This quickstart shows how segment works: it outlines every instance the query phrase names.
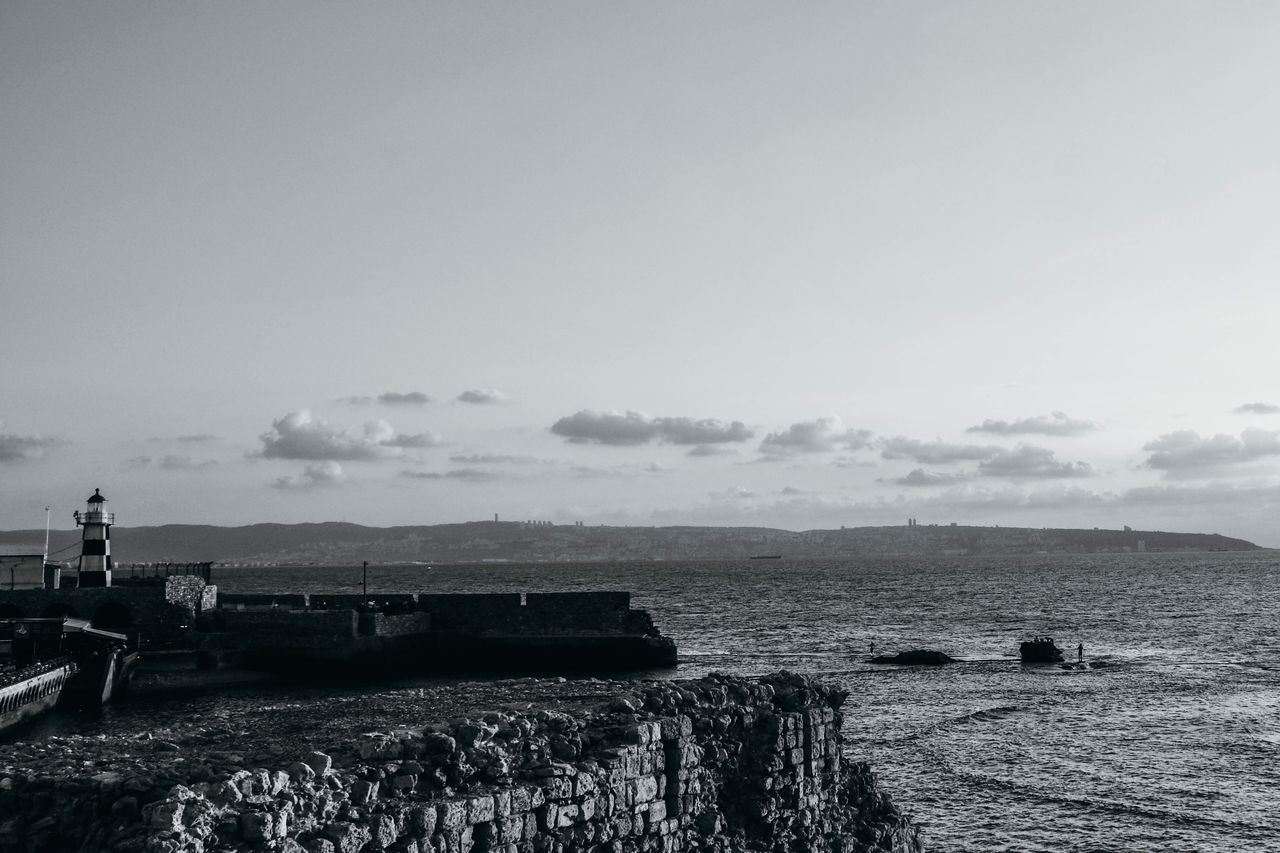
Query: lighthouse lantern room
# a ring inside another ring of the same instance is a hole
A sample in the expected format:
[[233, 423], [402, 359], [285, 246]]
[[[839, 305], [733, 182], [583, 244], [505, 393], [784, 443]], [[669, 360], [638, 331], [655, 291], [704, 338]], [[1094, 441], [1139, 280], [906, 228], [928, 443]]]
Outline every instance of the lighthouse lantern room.
[[94, 494], [87, 499], [86, 510], [82, 513], [78, 511], [74, 513], [77, 525], [83, 528], [82, 539], [82, 548], [78, 569], [80, 587], [111, 587], [110, 528], [114, 521], [114, 514], [106, 511], [104, 505], [107, 499], [100, 494], [100, 490], [95, 488]]

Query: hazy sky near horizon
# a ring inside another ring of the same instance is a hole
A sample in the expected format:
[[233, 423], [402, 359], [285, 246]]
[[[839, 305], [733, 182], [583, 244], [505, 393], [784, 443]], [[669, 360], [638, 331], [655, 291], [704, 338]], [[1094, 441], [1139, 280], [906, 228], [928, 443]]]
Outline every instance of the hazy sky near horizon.
[[46, 504], [60, 527], [98, 486], [123, 525], [344, 520], [379, 526], [503, 518], [595, 523], [763, 525], [799, 529], [907, 521], [1214, 531], [1280, 547], [1280, 286], [1280, 102], [1280, 5], [1268, 2], [410, 3], [6, 3], [0, 8], [0, 529], [41, 527]]

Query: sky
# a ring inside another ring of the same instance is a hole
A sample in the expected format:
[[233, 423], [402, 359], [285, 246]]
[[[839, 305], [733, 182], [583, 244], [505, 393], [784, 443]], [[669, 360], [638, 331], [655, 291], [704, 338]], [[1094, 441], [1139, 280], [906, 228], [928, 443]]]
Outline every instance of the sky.
[[1280, 547], [1280, 239], [1279, 5], [1269, 2], [989, 2], [107, 3], [4, 0], [0, 16], [0, 530], [60, 526], [100, 487], [121, 525], [338, 521], [384, 526], [492, 519], [644, 525], [761, 525], [794, 530], [919, 522], [1217, 532]]

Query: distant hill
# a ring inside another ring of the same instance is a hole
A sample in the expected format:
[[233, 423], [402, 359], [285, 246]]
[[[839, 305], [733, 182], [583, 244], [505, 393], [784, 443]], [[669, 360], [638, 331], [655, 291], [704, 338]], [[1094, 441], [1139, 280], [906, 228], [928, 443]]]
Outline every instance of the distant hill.
[[[849, 558], [877, 556], [974, 555], [1192, 551], [1243, 551], [1259, 549], [1255, 543], [1214, 534], [1125, 530], [1021, 528], [933, 525], [846, 528], [797, 532], [769, 528], [587, 526], [487, 521], [425, 526], [373, 527], [334, 522], [311, 524], [261, 524], [239, 527], [176, 525], [112, 529], [112, 553], [118, 563], [212, 561], [231, 564], [262, 563], [322, 564], [510, 561], [533, 562], [742, 559], [755, 556], [794, 558]], [[53, 531], [49, 550], [60, 560], [78, 556], [79, 532]], [[37, 554], [43, 545], [44, 530], [0, 532], [0, 547], [33, 545]]]

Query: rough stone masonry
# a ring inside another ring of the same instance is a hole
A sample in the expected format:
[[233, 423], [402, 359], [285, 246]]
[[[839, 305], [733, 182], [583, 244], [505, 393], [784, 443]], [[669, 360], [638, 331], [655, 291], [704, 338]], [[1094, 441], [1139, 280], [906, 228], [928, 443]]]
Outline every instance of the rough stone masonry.
[[886, 851], [914, 853], [923, 849], [915, 829], [878, 787], [868, 765], [845, 761], [840, 732], [845, 691], [786, 672], [755, 679], [715, 675], [692, 681], [639, 683], [597, 709], [570, 713], [556, 710], [492, 711], [425, 728], [363, 734], [344, 755], [311, 752], [284, 766], [245, 769], [182, 782], [153, 787], [108, 771], [52, 781], [31, 773], [0, 777], [0, 851], [145, 851], [149, 853], [271, 850], [289, 853], [523, 853], [677, 851]]

